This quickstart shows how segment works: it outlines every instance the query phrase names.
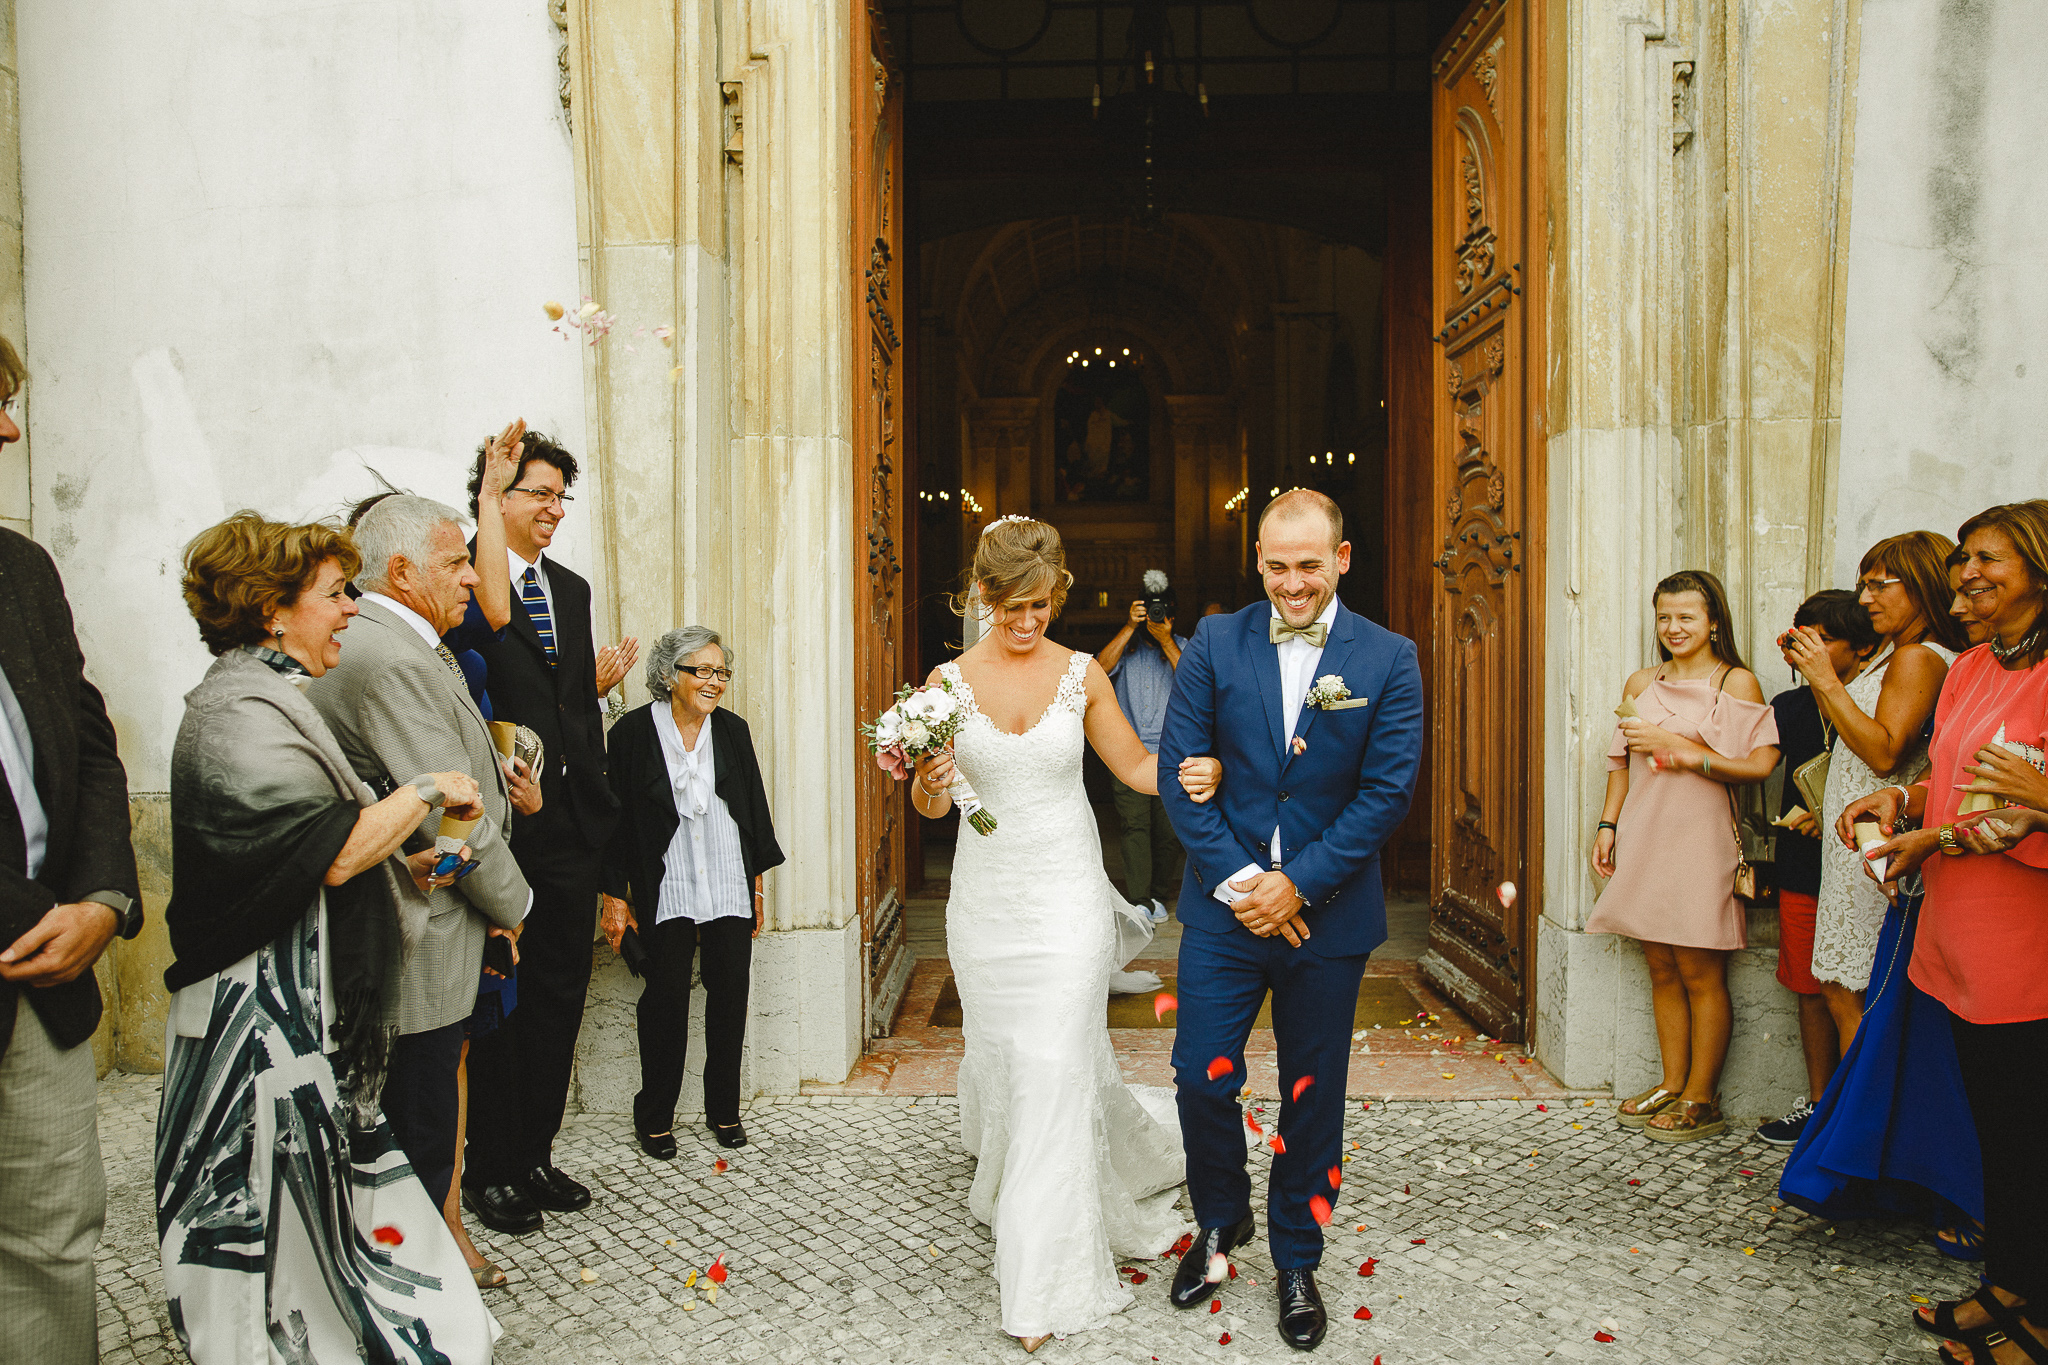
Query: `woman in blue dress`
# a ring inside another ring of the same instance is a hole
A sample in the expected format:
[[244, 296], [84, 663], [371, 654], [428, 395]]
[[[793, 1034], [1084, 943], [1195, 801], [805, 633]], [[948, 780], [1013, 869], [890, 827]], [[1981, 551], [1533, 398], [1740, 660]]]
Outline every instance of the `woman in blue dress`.
[[[1923, 1218], [1938, 1227], [1933, 1244], [1951, 1258], [1974, 1261], [1982, 1259], [1983, 1211], [1982, 1168], [1970, 1106], [1962, 1085], [1947, 1009], [1908, 980], [1921, 902], [1916, 877], [1914, 894], [1901, 894], [1888, 912], [1878, 946], [1861, 1027], [1808, 1122], [1781, 1175], [1780, 1192], [1788, 1203], [1832, 1220], [1880, 1217]], [[1973, 618], [1959, 595], [1949, 609], [1966, 626], [1973, 647], [1989, 634], [1989, 626]], [[1952, 555], [1950, 569], [1952, 586], [1961, 566]]]

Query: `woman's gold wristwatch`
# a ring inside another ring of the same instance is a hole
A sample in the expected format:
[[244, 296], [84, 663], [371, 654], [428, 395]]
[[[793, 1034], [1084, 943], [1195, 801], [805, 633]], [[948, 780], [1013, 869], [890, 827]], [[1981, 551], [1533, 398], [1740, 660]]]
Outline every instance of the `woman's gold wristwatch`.
[[1958, 843], [1954, 824], [1944, 824], [1939, 828], [1937, 836], [1941, 852], [1947, 856], [1960, 856], [1969, 851]]

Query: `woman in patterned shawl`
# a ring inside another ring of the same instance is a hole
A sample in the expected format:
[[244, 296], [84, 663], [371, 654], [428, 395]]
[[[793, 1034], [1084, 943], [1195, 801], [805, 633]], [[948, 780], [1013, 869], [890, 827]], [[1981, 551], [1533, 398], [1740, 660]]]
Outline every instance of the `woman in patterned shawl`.
[[479, 801], [477, 784], [465, 773], [421, 774], [380, 801], [357, 777], [301, 688], [339, 661], [340, 633], [357, 610], [343, 590], [359, 559], [344, 534], [326, 526], [287, 526], [244, 512], [199, 535], [187, 549], [183, 593], [216, 662], [187, 700], [171, 763], [174, 896], [165, 916], [176, 960], [164, 977], [172, 996], [155, 1166], [161, 1255], [172, 1326], [195, 1365], [267, 1365], [268, 1361], [489, 1362], [497, 1330], [442, 1219], [406, 1162], [377, 1106], [388, 1042], [383, 996], [426, 916], [425, 889], [438, 885], [433, 849], [406, 859], [399, 848], [422, 818], [422, 800], [462, 816]]

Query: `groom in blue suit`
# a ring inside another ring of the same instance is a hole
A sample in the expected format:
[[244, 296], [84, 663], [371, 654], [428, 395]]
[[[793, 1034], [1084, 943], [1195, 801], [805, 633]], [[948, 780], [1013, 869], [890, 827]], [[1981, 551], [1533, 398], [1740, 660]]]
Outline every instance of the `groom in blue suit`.
[[[1278, 1281], [1281, 1336], [1297, 1349], [1314, 1349], [1326, 1331], [1326, 1314], [1314, 1280], [1342, 1160], [1342, 1123], [1355, 1007], [1368, 954], [1387, 938], [1379, 854], [1410, 810], [1423, 742], [1423, 690], [1414, 644], [1344, 608], [1335, 590], [1351, 559], [1338, 506], [1319, 492], [1298, 489], [1271, 502], [1261, 518], [1256, 555], [1269, 603], [1203, 620], [1181, 660], [1158, 751], [1167, 810], [1188, 856], [1177, 912], [1181, 921], [1178, 1027], [1173, 1056], [1190, 1191], [1199, 1231], [1169, 1291], [1176, 1307], [1192, 1307], [1213, 1293], [1209, 1263], [1255, 1236], [1243, 1117], [1236, 1097], [1245, 1084], [1244, 1044], [1269, 989], [1282, 1092], [1268, 1195], [1268, 1234]], [[1184, 757], [1221, 757], [1225, 780], [1213, 803], [1194, 805], [1171, 777]]]

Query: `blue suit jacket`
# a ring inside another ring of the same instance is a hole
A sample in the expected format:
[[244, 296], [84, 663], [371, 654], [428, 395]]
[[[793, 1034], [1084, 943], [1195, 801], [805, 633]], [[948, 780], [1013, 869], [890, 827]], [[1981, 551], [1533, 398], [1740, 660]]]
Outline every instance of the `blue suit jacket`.
[[[1387, 938], [1379, 852], [1409, 812], [1425, 733], [1423, 689], [1414, 643], [1338, 605], [1315, 676], [1340, 675], [1359, 706], [1331, 712], [1303, 706], [1294, 732], [1307, 746], [1297, 755], [1285, 733], [1277, 648], [1269, 639], [1270, 605], [1263, 599], [1232, 615], [1203, 618], [1181, 660], [1158, 751], [1161, 794], [1188, 858], [1177, 914], [1184, 925], [1212, 933], [1247, 932], [1213, 891], [1249, 863], [1267, 869], [1273, 830], [1280, 829], [1283, 869], [1309, 903], [1302, 912], [1311, 934], [1305, 945], [1328, 957], [1367, 954]], [[1208, 805], [1190, 802], [1174, 776], [1181, 759], [1207, 753], [1223, 760], [1222, 790]]]

